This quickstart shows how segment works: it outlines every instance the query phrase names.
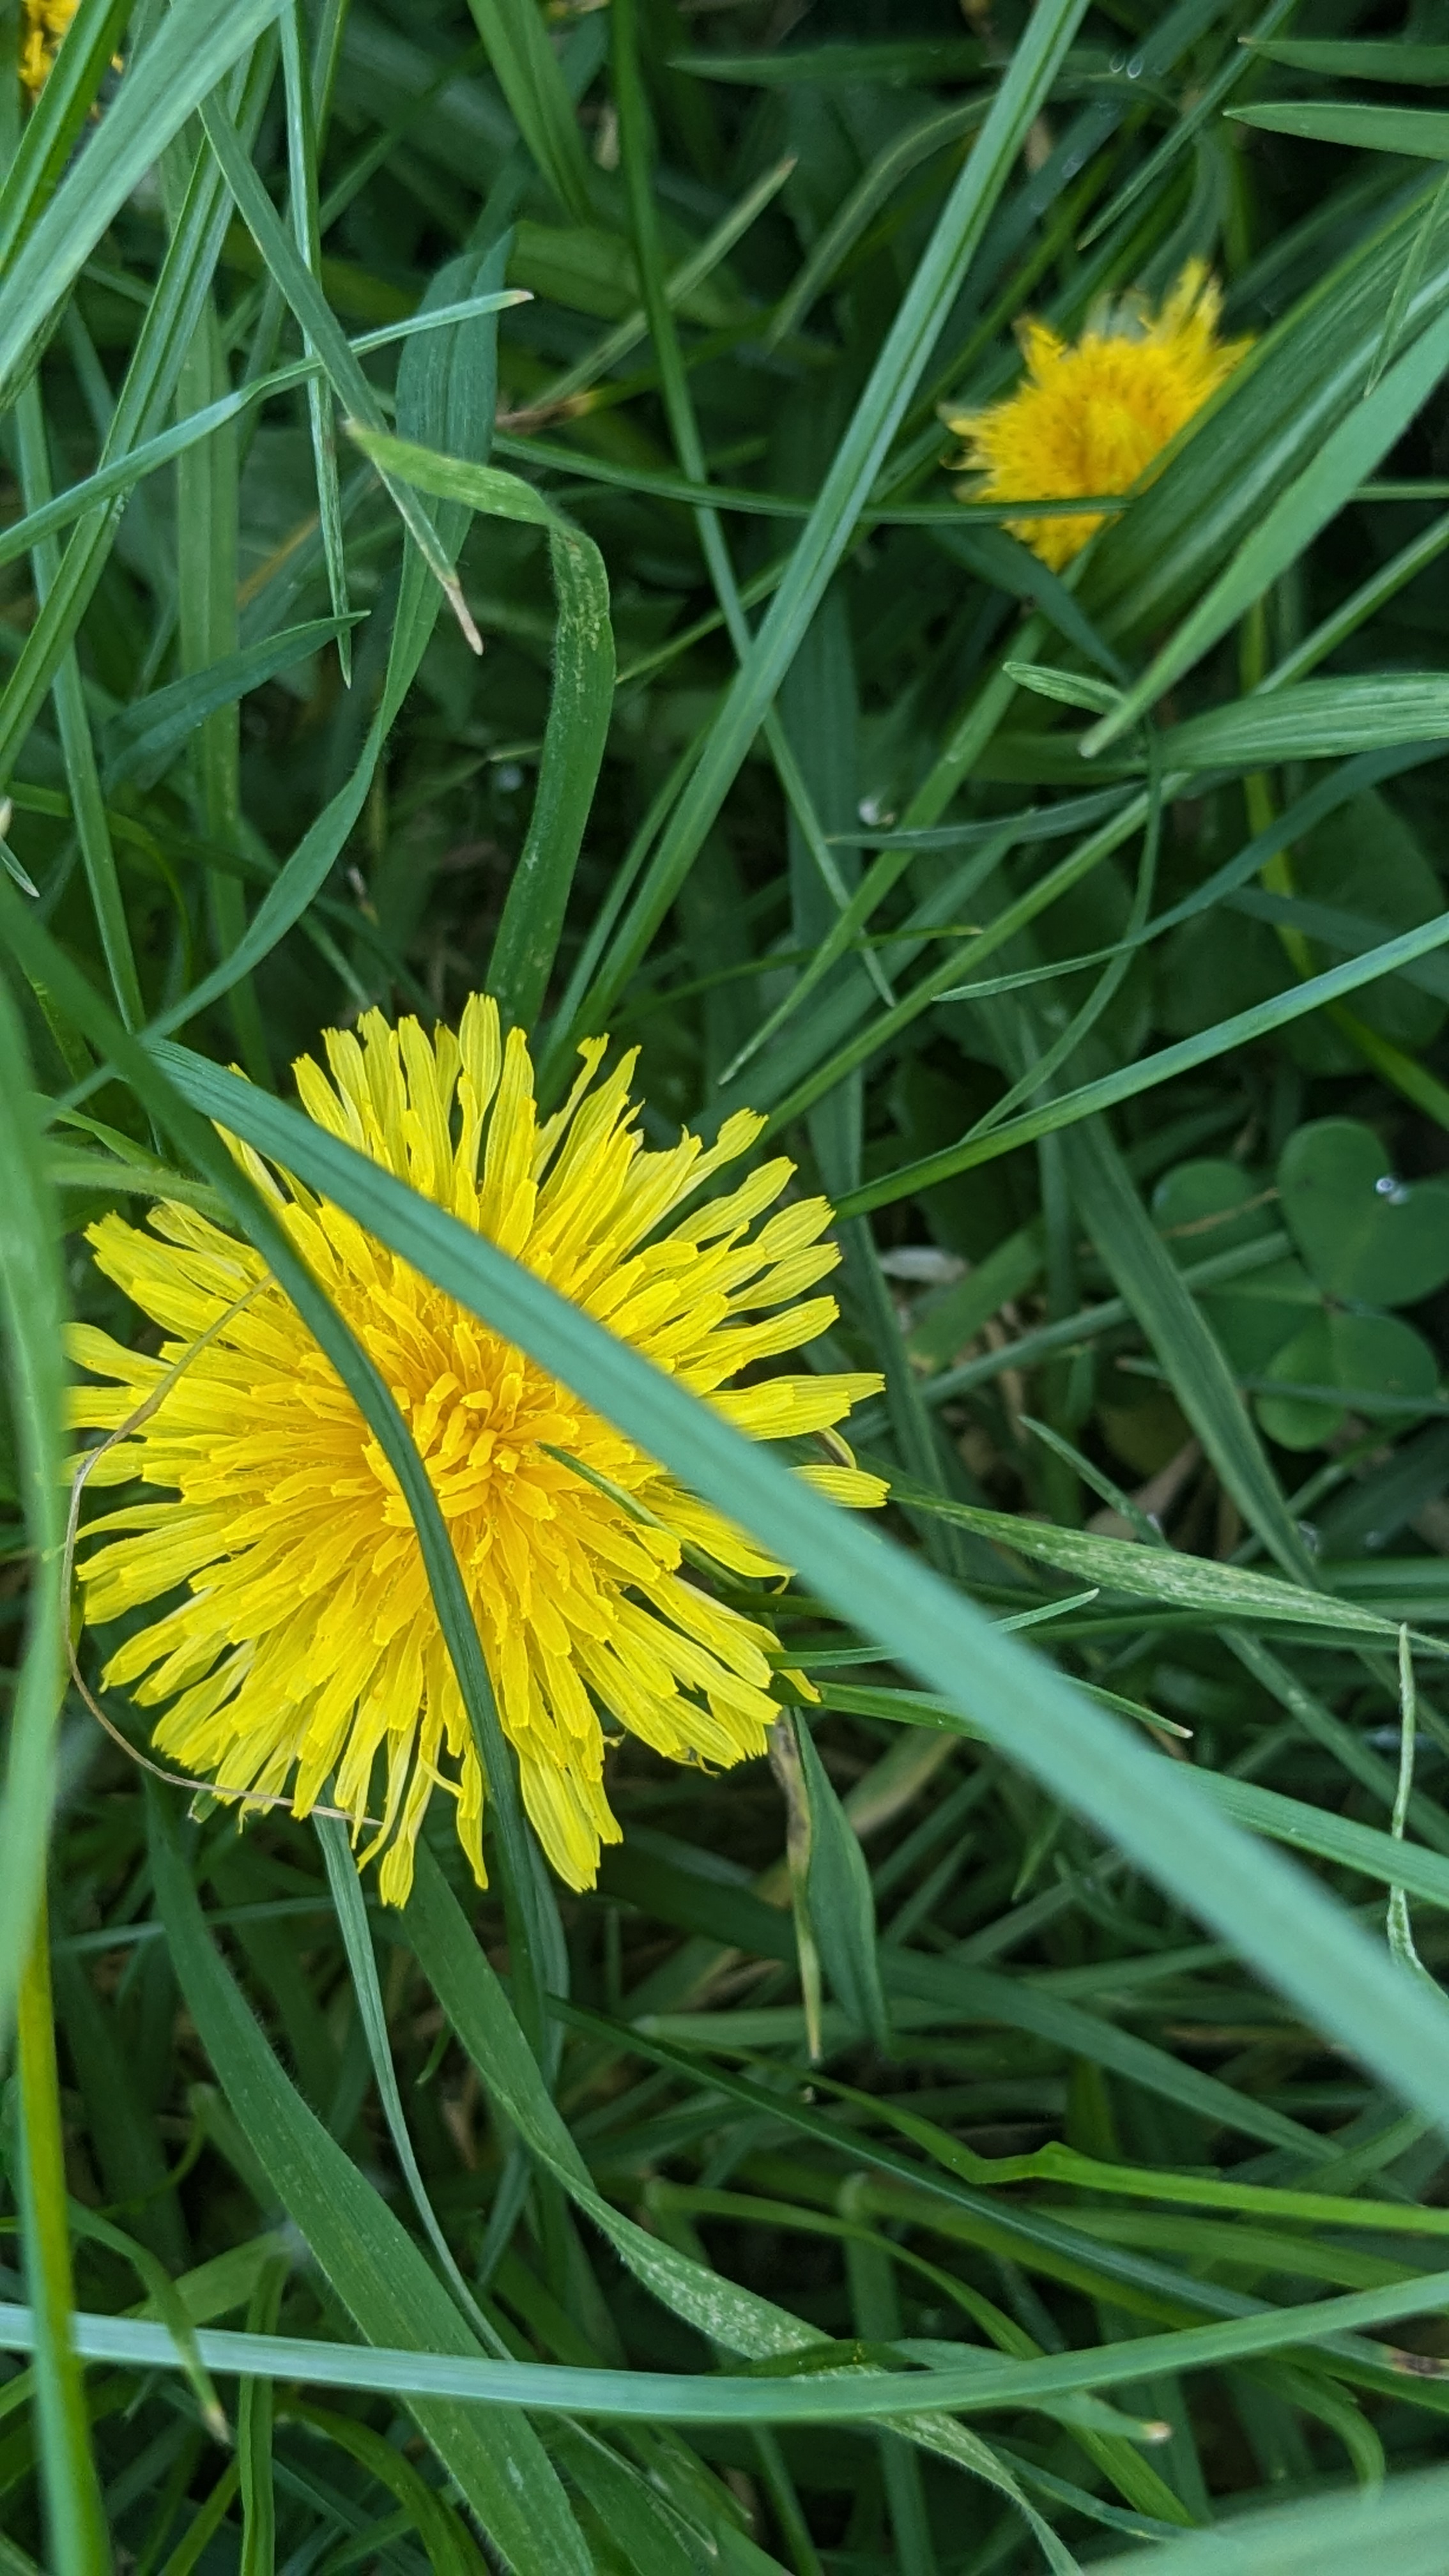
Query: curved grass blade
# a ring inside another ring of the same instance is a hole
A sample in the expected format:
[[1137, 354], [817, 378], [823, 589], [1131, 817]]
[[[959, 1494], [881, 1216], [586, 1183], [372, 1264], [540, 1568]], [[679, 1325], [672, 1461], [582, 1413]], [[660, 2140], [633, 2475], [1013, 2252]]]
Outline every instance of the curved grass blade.
[[[579, 2414], [603, 2420], [713, 2424], [908, 2424], [923, 2411], [983, 2414], [1137, 2382], [1157, 2371], [1220, 2367], [1276, 2353], [1325, 2347], [1361, 2328], [1440, 2313], [1449, 2301], [1449, 2272], [1441, 2271], [1374, 2288], [1159, 2334], [1017, 2362], [977, 2353], [970, 2364], [901, 2372], [840, 2366], [835, 2344], [823, 2369], [743, 2375], [628, 2372], [549, 2364], [488, 2362], [451, 2351], [376, 2347], [198, 2329], [201, 2358], [216, 2376], [259, 2376], [391, 2394], [422, 2419], [424, 2407], [469, 2421], [465, 2410]], [[175, 2346], [163, 2328], [142, 2321], [80, 2312], [73, 2319], [78, 2354], [138, 2370], [176, 2368]], [[29, 2307], [0, 2302], [0, 2350], [33, 2350], [36, 2323]], [[531, 2554], [518, 2563], [530, 2569], [541, 2563]]]
[[[187, 1099], [333, 1199], [443, 1289], [533, 1358], [802, 1575], [807, 1584], [1075, 1808], [1226, 1938], [1325, 2032], [1330, 2032], [1430, 2119], [1449, 2127], [1449, 2010], [1402, 1976], [1342, 1910], [1302, 1875], [1232, 1829], [1177, 1766], [1150, 1753], [1012, 1636], [1001, 1632], [918, 1563], [824, 1501], [588, 1317], [446, 1214], [291, 1110], [177, 1049], [165, 1054]], [[17, 913], [21, 900], [0, 885], [0, 918]], [[24, 933], [37, 962], [42, 953], [35, 926]]]

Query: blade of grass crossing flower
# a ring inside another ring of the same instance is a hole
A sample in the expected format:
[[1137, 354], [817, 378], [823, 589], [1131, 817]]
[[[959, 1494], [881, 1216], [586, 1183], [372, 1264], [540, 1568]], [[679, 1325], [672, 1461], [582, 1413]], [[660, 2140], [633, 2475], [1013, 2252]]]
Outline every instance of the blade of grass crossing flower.
[[533, 0], [468, 0], [471, 14], [517, 126], [538, 168], [565, 208], [584, 224], [595, 220], [588, 167], [571, 97], [545, 27]]
[[[1313, 472], [1320, 457], [1359, 412], [1383, 400], [1390, 378], [1382, 377], [1367, 405], [1364, 392], [1381, 348], [1385, 314], [1436, 189], [1432, 179], [1350, 250], [1334, 270], [1259, 343], [1191, 436], [1106, 537], [1083, 577], [1082, 590], [1093, 613], [1119, 643], [1130, 637], [1153, 651], [1165, 626], [1203, 601], [1225, 561], [1238, 556], [1289, 493]], [[1440, 223], [1404, 320], [1407, 365], [1420, 338], [1438, 327], [1449, 298], [1449, 230]]]
[[10, 386], [21, 359], [115, 217], [169, 143], [236, 62], [264, 34], [277, 16], [280, 0], [174, 0], [152, 40], [130, 66], [108, 112], [20, 246], [0, 287], [0, 387]]
[[5, 1223], [0, 1226], [0, 1312], [3, 1316], [7, 1382], [18, 1469], [17, 1481], [33, 1563], [24, 1650], [12, 1703], [0, 1820], [0, 2047], [11, 2025], [17, 1975], [28, 1954], [43, 1885], [55, 1776], [55, 1735], [63, 1687], [61, 1584], [63, 1461], [66, 1453], [64, 1332], [66, 1303], [60, 1259], [61, 1223], [44, 1170], [34, 1106], [34, 1080], [18, 1012], [7, 985], [0, 978], [0, 1158], [6, 1185]]
[[414, 1519], [427, 1578], [475, 1738], [490, 1798], [503, 1899], [512, 1929], [521, 1999], [531, 2040], [545, 2045], [538, 1963], [548, 1956], [538, 1914], [535, 1879], [514, 1758], [505, 1739], [459, 1569], [437, 1499], [394, 1399], [375, 1367], [294, 1254], [288, 1238], [204, 1119], [195, 1117], [147, 1051], [131, 1039], [21, 901], [0, 889], [0, 920], [8, 924], [11, 947], [32, 981], [53, 986], [62, 1006], [129, 1082], [143, 1104], [217, 1190], [243, 1233], [256, 1243], [377, 1436]]
[[1038, 0], [976, 142], [937, 222], [763, 624], [705, 740], [698, 764], [665, 826], [641, 894], [604, 967], [588, 1007], [596, 1023], [610, 1008], [667, 912], [725, 798], [834, 571], [839, 565], [996, 203], [1084, 12], [1084, 0]]
[[[291, 219], [298, 252], [314, 279], [319, 278], [321, 251], [312, 77], [305, 50], [305, 24], [300, 0], [286, 0], [279, 17], [284, 85]], [[332, 393], [318, 374], [308, 380], [308, 406], [322, 543], [334, 616], [345, 620], [349, 605]], [[351, 644], [345, 627], [337, 635], [337, 651], [344, 682], [351, 684]], [[304, 333], [309, 356], [314, 353]]]
[[1088, 758], [1119, 738], [1216, 643], [1294, 562], [1407, 429], [1449, 365], [1449, 314], [1441, 314], [1381, 377], [1373, 391], [1354, 405], [1318, 444], [1311, 459], [1243, 539], [1236, 553], [1115, 709], [1083, 738], [1082, 749]]
[[[1449, 2129], [1449, 2011], [1399, 1972], [1339, 1907], [1296, 1870], [1228, 1826], [1180, 1769], [1139, 1744], [1019, 1641], [999, 1630], [918, 1563], [829, 1505], [696, 1400], [491, 1245], [291, 1110], [201, 1060], [169, 1047], [165, 1057], [187, 1099], [325, 1193], [442, 1288], [563, 1381], [666, 1466], [801, 1573], [803, 1580], [1071, 1805], [1223, 1936], [1271, 1982], [1431, 2120]], [[55, 978], [33, 921], [23, 926], [31, 957]], [[0, 919], [15, 920], [22, 900], [0, 885]]]
[[80, 2367], [71, 2338], [72, 2289], [61, 2114], [49, 1974], [46, 1917], [43, 1903], [33, 1918], [19, 1984], [17, 2027], [20, 2217], [26, 2276], [36, 2319], [36, 2388], [41, 2476], [47, 2528], [56, 2576], [103, 2576], [110, 2561]]
[[[368, 2342], [469, 2357], [478, 2349], [450, 2297], [404, 2229], [290, 2084], [211, 1940], [168, 1812], [158, 1792], [150, 1806], [153, 1879], [182, 1993], [230, 2103], [254, 2151], [314, 2256]], [[553, 2468], [524, 2415], [511, 2410], [498, 2417], [447, 2400], [425, 2399], [409, 2409], [508, 2563], [523, 2576], [589, 2576], [589, 2558]]]
[[0, 189], [0, 275], [7, 271], [20, 243], [55, 190], [88, 119], [131, 12], [132, 0], [80, 0], [42, 91], [29, 113]]

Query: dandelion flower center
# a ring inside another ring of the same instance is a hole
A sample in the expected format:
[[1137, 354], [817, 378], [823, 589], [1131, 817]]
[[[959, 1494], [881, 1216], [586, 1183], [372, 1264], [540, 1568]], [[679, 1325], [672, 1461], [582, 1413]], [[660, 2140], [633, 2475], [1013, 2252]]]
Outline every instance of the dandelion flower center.
[[[985, 410], [950, 418], [949, 426], [968, 441], [963, 463], [986, 478], [962, 496], [987, 501], [1064, 499], [1126, 492], [1213, 395], [1244, 356], [1251, 342], [1219, 340], [1220, 290], [1200, 262], [1190, 262], [1155, 314], [1141, 299], [1131, 299], [1090, 324], [1077, 344], [1068, 345], [1043, 321], [1027, 322], [1020, 333], [1027, 375], [1009, 398]], [[1006, 524], [1054, 570], [1073, 560], [1104, 521], [1105, 513], [1055, 518], [1027, 517]]]
[[[143, 1232], [109, 1215], [88, 1230], [97, 1263], [167, 1335], [156, 1357], [130, 1352], [93, 1327], [75, 1328], [73, 1355], [106, 1384], [76, 1391], [75, 1422], [114, 1432], [169, 1378], [155, 1411], [99, 1460], [91, 1481], [163, 1488], [90, 1524], [104, 1542], [81, 1568], [91, 1622], [108, 1622], [183, 1589], [184, 1598], [118, 1646], [102, 1678], [163, 1711], [156, 1748], [226, 1796], [289, 1791], [298, 1816], [330, 1792], [360, 1832], [371, 1815], [384, 1899], [406, 1901], [422, 1818], [435, 1788], [454, 1796], [459, 1837], [481, 1885], [484, 1775], [434, 1610], [415, 1530], [392, 1470], [352, 1398], [257, 1253], [194, 1210], [166, 1201]], [[606, 1725], [681, 1761], [727, 1766], [761, 1751], [772, 1718], [770, 1632], [681, 1572], [686, 1548], [732, 1576], [778, 1575], [776, 1563], [577, 1398], [330, 1204], [232, 1142], [310, 1269], [376, 1364], [404, 1415], [448, 1527], [531, 1818], [554, 1869], [575, 1888], [593, 1883], [601, 1844], [620, 1837], [603, 1785]], [[805, 1294], [837, 1264], [825, 1200], [780, 1201], [793, 1166], [763, 1163], [726, 1195], [674, 1212], [752, 1144], [763, 1121], [738, 1112], [709, 1149], [688, 1133], [669, 1151], [646, 1151], [629, 1098], [632, 1055], [600, 1080], [606, 1040], [585, 1044], [583, 1071], [561, 1112], [539, 1120], [526, 1040], [475, 997], [456, 1034], [368, 1014], [357, 1033], [325, 1033], [329, 1075], [305, 1056], [294, 1068], [307, 1115], [485, 1235], [757, 1439], [826, 1432], [882, 1382], [874, 1374], [740, 1375], [817, 1337], [836, 1317], [834, 1300]], [[878, 1504], [885, 1487], [851, 1466], [796, 1471], [850, 1506]]]

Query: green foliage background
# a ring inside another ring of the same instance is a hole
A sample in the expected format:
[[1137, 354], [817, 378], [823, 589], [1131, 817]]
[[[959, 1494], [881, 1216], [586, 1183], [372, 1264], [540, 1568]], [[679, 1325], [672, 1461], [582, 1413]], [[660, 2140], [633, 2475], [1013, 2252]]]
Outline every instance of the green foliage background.
[[[1449, 1691], [1449, 912], [1445, 906], [1449, 499], [1449, 35], [1436, 8], [1224, 0], [813, 0], [82, 0], [38, 105], [22, 112], [19, 8], [0, 13], [0, 1153], [0, 1275], [8, 1361], [0, 1577], [11, 1678], [0, 1834], [0, 2572], [340, 2576], [343, 2570], [954, 2576], [1046, 2568], [1438, 2576], [1449, 2497], [1449, 2012]], [[137, 1329], [85, 1258], [81, 1228], [165, 1190], [222, 1211], [270, 1257], [394, 1459], [491, 1779], [491, 1894], [479, 1902], [439, 1815], [406, 1912], [381, 1910], [336, 1828], [190, 1807], [99, 1731], [65, 1669], [64, 1315]], [[610, 1777], [626, 1837], [587, 1897], [562, 1897], [534, 1855], [441, 1516], [394, 1403], [215, 1137], [215, 1119], [287, 1163], [582, 1393], [799, 1570], [765, 1609], [820, 1699], [783, 1715], [773, 1761], [713, 1779], [620, 1747]], [[880, 1368], [887, 1392], [852, 1428], [895, 1489], [883, 1529], [835, 1512], [550, 1292], [291, 1109], [290, 1059], [371, 1004], [449, 1018], [480, 988], [526, 1025], [555, 1098], [587, 1033], [634, 1046], [652, 1134], [752, 1105], [840, 1213], [842, 1315], [821, 1364]], [[1253, 352], [1199, 427], [1061, 580], [955, 487], [945, 417], [1009, 389], [1025, 314], [1077, 333], [1106, 297], [1159, 294], [1200, 257]]]

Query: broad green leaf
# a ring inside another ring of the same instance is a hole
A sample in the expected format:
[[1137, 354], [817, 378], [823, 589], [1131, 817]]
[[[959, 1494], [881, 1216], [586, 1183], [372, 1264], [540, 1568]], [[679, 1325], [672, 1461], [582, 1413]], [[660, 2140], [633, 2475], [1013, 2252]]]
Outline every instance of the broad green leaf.
[[[375, 2345], [468, 2357], [479, 2352], [456, 2307], [400, 2223], [291, 2086], [207, 1932], [192, 1882], [168, 1815], [157, 1798], [151, 1810], [153, 1876], [181, 1989], [230, 2103], [284, 2206], [364, 2338]], [[437, 2397], [414, 2404], [411, 2411], [501, 2552], [522, 2576], [557, 2576], [565, 2569], [589, 2576], [589, 2559], [555, 2473], [525, 2417], [514, 2410], [492, 2416]], [[311, 2374], [286, 2367], [281, 2375], [294, 2379]]]
[[1278, 1178], [1283, 1217], [1313, 1277], [1326, 1293], [1351, 1301], [1390, 1307], [1415, 1304], [1449, 1280], [1449, 1182], [1433, 1177], [1415, 1182], [1402, 1181], [1389, 1165], [1382, 1142], [1372, 1129], [1357, 1120], [1331, 1117], [1296, 1127], [1280, 1159]]
[[[1439, 1373], [1435, 1354], [1423, 1336], [1398, 1316], [1321, 1306], [1273, 1355], [1260, 1382], [1256, 1411], [1268, 1435], [1290, 1449], [1310, 1449], [1337, 1436], [1351, 1407], [1372, 1413], [1379, 1402], [1392, 1412], [1436, 1407]], [[1309, 1390], [1328, 1394], [1326, 1404]]]

